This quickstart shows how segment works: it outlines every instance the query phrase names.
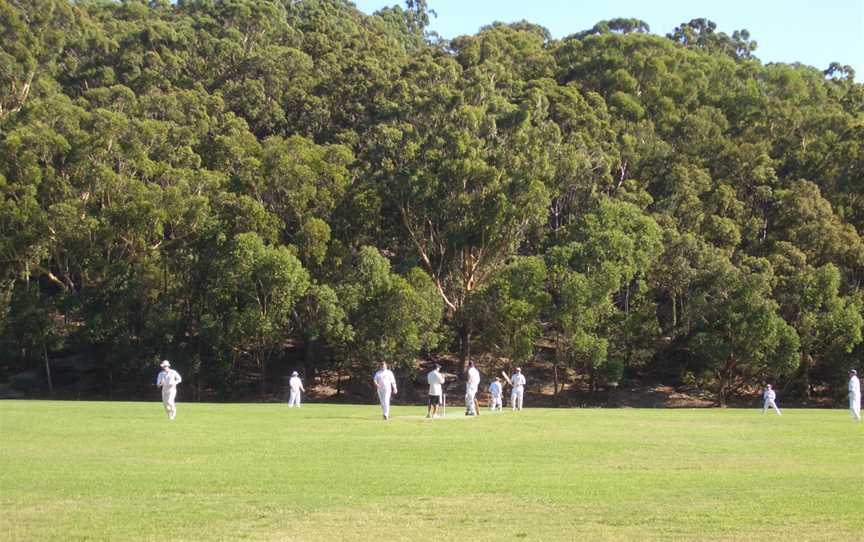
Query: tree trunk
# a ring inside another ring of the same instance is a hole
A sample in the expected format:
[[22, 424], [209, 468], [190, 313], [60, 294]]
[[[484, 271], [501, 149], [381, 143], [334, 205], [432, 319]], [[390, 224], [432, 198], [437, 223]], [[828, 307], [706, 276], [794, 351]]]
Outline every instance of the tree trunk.
[[673, 294], [672, 292], [672, 313], [673, 325], [673, 329], [677, 328], [677, 297], [674, 292]]
[[43, 355], [49, 391], [49, 396], [53, 397], [54, 391], [51, 369], [47, 352], [47, 347], [43, 342]]
[[262, 401], [265, 399], [266, 389], [266, 360], [259, 354], [255, 356], [258, 357], [258, 364], [261, 370], [260, 391], [260, 397]]
[[468, 369], [468, 362], [471, 354], [470, 349], [471, 330], [467, 323], [462, 325], [459, 331], [460, 339], [460, 360], [462, 368], [460, 373], [464, 374]]
[[717, 393], [717, 405], [721, 408], [726, 408], [727, 404], [726, 399], [727, 394], [726, 377], [721, 370], [717, 375], [718, 388]]
[[554, 395], [557, 400], [558, 394], [559, 379], [558, 376], [558, 364], [557, 359], [553, 366], [553, 387]]
[[317, 358], [318, 342], [312, 339], [308, 339], [305, 344], [306, 344], [304, 352], [304, 376], [308, 381], [311, 377], [313, 368], [317, 367]]

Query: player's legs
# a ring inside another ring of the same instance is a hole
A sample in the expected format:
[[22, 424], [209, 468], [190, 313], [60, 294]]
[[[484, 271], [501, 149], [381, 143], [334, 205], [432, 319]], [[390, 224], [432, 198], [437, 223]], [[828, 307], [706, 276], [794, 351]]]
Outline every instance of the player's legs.
[[770, 403], [770, 406], [773, 407], [773, 408], [778, 415], [782, 415], [781, 411], [778, 406], [777, 406], [775, 401], [772, 400]]
[[524, 390], [520, 388], [517, 395], [518, 405], [518, 410], [522, 410], [523, 406]]
[[170, 388], [167, 393], [166, 404], [166, 412], [168, 413], [169, 419], [175, 419], [176, 415], [176, 388]]
[[465, 400], [466, 410], [466, 414], [473, 415], [477, 414], [476, 409], [476, 402], [475, 400], [476, 390], [470, 389], [470, 388], [466, 391]]
[[860, 408], [861, 410], [861, 401], [860, 397], [850, 397], [850, 411], [852, 416], [854, 420], [860, 421], [861, 419]]
[[378, 392], [383, 416], [385, 420], [389, 419], [390, 411], [390, 401], [391, 389], [380, 389]]

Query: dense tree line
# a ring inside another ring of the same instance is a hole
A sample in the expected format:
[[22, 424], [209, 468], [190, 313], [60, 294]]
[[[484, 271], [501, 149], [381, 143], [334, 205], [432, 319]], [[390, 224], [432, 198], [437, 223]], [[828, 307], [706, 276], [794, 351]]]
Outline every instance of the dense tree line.
[[264, 395], [279, 388], [274, 373], [301, 364], [308, 373], [363, 375], [380, 359], [406, 369], [421, 355], [453, 353], [463, 360], [479, 354], [529, 365], [540, 354], [556, 368], [555, 392], [570, 381], [594, 389], [629, 379], [670, 379], [714, 390], [719, 402], [768, 378], [802, 398], [825, 388], [839, 397], [841, 378], [861, 353], [864, 269], [864, 89], [848, 66], [762, 65], [746, 29], [727, 35], [705, 18], [683, 23], [666, 36], [653, 35], [644, 21], [617, 18], [556, 41], [544, 28], [526, 22], [488, 25], [476, 34], [445, 41], [427, 31], [430, 13], [423, 0], [365, 15], [346, 0], [81, 0], [0, 0], [0, 378], [46, 391], [62, 379], [58, 367], [70, 360], [98, 375], [84, 391], [105, 396], [134, 393], [148, 384], [159, 357], [174, 359], [199, 397], [231, 398], [258, 386]]

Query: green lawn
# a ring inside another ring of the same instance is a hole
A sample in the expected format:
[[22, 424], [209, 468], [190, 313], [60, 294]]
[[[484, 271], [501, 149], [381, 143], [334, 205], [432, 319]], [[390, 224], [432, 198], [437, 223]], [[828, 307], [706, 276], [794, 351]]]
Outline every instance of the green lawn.
[[446, 420], [425, 420], [422, 407], [395, 407], [392, 421], [382, 422], [376, 406], [307, 405], [290, 411], [284, 404], [179, 404], [177, 421], [166, 420], [158, 403], [0, 401], [0, 539], [16, 541], [64, 540], [453, 540], [464, 537], [471, 540], [864, 540], [864, 424], [854, 424], [845, 410], [785, 410], [782, 417], [753, 410], [530, 409], [465, 418], [455, 406]]

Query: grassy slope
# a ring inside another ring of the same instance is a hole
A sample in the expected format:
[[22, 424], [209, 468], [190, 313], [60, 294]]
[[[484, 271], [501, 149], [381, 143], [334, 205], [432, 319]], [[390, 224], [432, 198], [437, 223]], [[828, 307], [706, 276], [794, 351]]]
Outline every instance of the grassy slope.
[[295, 411], [278, 404], [180, 404], [177, 421], [167, 422], [158, 403], [6, 402], [0, 402], [0, 538], [7, 540], [411, 540], [452, 540], [466, 535], [476, 540], [672, 539], [735, 540], [774, 536], [795, 540], [864, 539], [864, 424], [854, 425], [845, 411], [787, 410], [782, 418], [747, 410], [530, 410], [466, 418], [454, 407], [446, 420], [425, 421], [420, 407], [395, 407], [393, 421], [382, 422], [375, 406], [308, 405]]

